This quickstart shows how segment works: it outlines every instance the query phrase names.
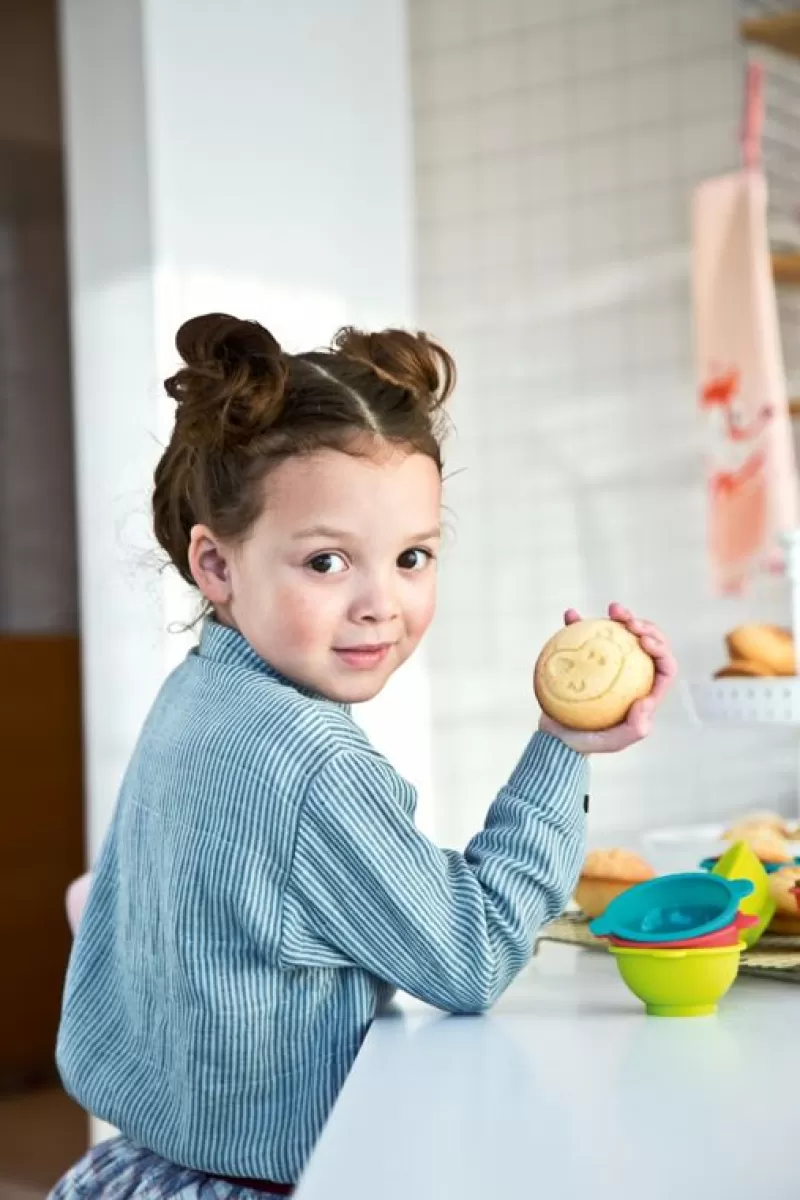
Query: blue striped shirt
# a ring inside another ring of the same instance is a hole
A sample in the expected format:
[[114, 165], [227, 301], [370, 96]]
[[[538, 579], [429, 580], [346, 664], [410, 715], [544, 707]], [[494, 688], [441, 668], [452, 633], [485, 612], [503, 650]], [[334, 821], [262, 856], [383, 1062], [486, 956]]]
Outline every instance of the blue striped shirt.
[[56, 1056], [66, 1088], [88, 1110], [174, 1163], [206, 1172], [293, 1182], [301, 1172], [380, 1004], [398, 987], [444, 1010], [476, 1014], [490, 1006], [529, 959], [536, 930], [562, 909], [577, 877], [584, 844], [585, 761], [556, 740], [537, 733], [489, 811], [486, 825], [462, 854], [437, 848], [414, 826], [415, 792], [371, 745], [347, 708], [306, 692], [275, 673], [239, 634], [210, 620], [198, 646], [168, 678], [154, 703], [128, 768], [70, 961]]

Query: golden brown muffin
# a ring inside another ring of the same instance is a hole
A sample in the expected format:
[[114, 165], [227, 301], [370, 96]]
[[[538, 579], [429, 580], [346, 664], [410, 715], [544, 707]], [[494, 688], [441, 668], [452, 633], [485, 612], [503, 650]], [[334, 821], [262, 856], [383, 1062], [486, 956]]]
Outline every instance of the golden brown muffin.
[[649, 864], [635, 853], [623, 849], [593, 850], [586, 857], [574, 896], [575, 901], [587, 917], [594, 919], [603, 913], [612, 900], [634, 885], [655, 877], [655, 872]]
[[728, 634], [726, 641], [731, 661], [750, 661], [765, 665], [770, 675], [779, 676], [787, 676], [795, 674], [795, 659], [793, 639], [791, 631], [777, 626], [750, 624], [737, 627]]
[[608, 619], [579, 621], [563, 628], [547, 642], [536, 664], [534, 682], [536, 697], [543, 711], [554, 720], [569, 728], [588, 731], [608, 729], [623, 721], [633, 703], [648, 696], [653, 686], [655, 671], [653, 660], [642, 649], [637, 638], [622, 624]]

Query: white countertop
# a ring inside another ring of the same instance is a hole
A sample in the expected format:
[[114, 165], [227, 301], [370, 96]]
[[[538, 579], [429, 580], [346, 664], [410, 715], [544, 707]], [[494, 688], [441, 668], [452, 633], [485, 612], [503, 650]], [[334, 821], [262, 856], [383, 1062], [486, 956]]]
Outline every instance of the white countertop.
[[397, 1012], [376, 1019], [296, 1193], [297, 1200], [530, 1200], [606, 1200], [733, 1200], [790, 1194], [797, 1185], [791, 1165], [800, 1136], [800, 985], [740, 977], [712, 1019], [650, 1019], [620, 981], [610, 956], [548, 944], [487, 1017], [452, 1017], [405, 998]]

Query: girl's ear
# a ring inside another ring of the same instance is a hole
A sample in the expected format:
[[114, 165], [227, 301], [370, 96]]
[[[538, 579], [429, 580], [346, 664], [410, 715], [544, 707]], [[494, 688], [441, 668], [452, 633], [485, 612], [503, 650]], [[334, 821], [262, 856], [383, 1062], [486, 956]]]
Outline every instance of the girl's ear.
[[188, 556], [191, 573], [198, 588], [206, 600], [215, 607], [227, 604], [231, 598], [230, 574], [226, 554], [218, 540], [206, 525], [197, 525], [192, 528]]

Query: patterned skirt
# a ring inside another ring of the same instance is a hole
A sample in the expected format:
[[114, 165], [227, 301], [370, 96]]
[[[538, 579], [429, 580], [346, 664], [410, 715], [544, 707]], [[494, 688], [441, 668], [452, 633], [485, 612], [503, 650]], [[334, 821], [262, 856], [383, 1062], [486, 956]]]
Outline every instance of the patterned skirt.
[[265, 1200], [269, 1193], [241, 1187], [212, 1178], [204, 1174], [174, 1165], [118, 1135], [92, 1148], [61, 1180], [49, 1194], [48, 1200], [244, 1200]]

